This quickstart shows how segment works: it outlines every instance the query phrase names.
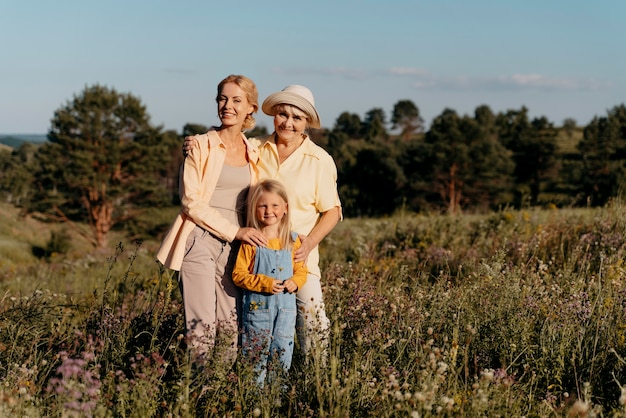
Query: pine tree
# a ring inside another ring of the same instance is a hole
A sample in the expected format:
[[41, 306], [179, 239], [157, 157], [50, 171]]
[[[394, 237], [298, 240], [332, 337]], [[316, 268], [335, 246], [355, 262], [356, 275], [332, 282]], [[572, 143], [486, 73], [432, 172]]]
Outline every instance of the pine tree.
[[34, 174], [37, 197], [30, 208], [47, 214], [52, 218], [67, 222], [83, 221], [89, 223], [90, 237], [95, 247], [106, 247], [107, 235], [113, 226], [136, 216], [140, 207], [169, 199], [167, 189], [163, 186], [164, 178], [172, 175], [170, 165], [173, 143], [180, 154], [180, 139], [170, 133], [166, 135], [151, 125], [145, 107], [138, 98], [98, 85], [89, 87], [55, 112], [48, 138], [50, 142], [43, 145], [37, 153], [38, 168]]

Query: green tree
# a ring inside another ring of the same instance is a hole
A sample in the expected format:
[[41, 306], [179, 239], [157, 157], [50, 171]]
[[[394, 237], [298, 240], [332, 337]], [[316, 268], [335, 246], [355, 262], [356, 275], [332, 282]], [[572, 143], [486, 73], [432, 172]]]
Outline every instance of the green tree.
[[345, 216], [377, 216], [391, 214], [398, 206], [400, 197], [398, 186], [404, 182], [402, 170], [398, 163], [395, 147], [391, 144], [380, 141], [350, 140], [343, 144], [340, 150], [340, 157], [336, 159], [338, 167], [339, 191]]
[[209, 129], [210, 128], [206, 126], [201, 124], [198, 124], [188, 123], [183, 126], [182, 136], [185, 137], [194, 135], [198, 134], [202, 134], [206, 133]]
[[362, 137], [370, 141], [382, 141], [387, 140], [389, 136], [385, 127], [386, 122], [386, 118], [384, 110], [380, 108], [374, 108], [366, 113], [366, 116], [362, 125]]
[[563, 124], [562, 127], [568, 138], [571, 139], [577, 127], [577, 123], [575, 119], [571, 118], [567, 118], [563, 120]]
[[362, 140], [361, 134], [362, 130], [362, 123], [360, 117], [356, 114], [352, 114], [348, 112], [343, 112], [336, 120], [332, 129], [324, 131], [325, 137], [325, 148], [334, 158], [339, 170], [344, 158], [351, 158], [345, 153], [349, 150], [344, 145], [354, 140]]
[[264, 126], [255, 126], [252, 130], [248, 131], [245, 132], [245, 134], [248, 138], [252, 138], [262, 136], [268, 135], [268, 131], [266, 127]]
[[34, 174], [34, 182], [37, 189], [37, 199], [33, 200], [31, 210], [37, 210], [47, 213], [51, 218], [66, 222], [87, 221], [91, 232], [84, 234], [92, 240], [95, 247], [107, 246], [107, 235], [114, 225], [133, 218], [141, 207], [163, 203], [165, 192], [162, 182], [168, 171], [162, 167], [168, 166], [174, 144], [180, 154], [180, 139], [174, 134], [163, 135], [160, 128], [151, 126], [146, 109], [139, 99], [129, 94], [120, 94], [116, 90], [98, 85], [89, 87], [55, 112], [48, 135], [49, 142], [41, 146], [37, 154], [38, 167]]
[[536, 118], [530, 121], [528, 117], [528, 110], [525, 106], [518, 111], [511, 110], [497, 116], [497, 124], [501, 141], [505, 147], [513, 152], [513, 159], [515, 163], [515, 177], [519, 195], [518, 204], [523, 205], [526, 200], [533, 206], [539, 202], [539, 195], [545, 183], [556, 179], [558, 172], [558, 160], [556, 155], [557, 145], [556, 139], [557, 131], [551, 123], [544, 117]]
[[604, 205], [611, 197], [615, 197], [626, 184], [626, 106], [622, 104], [609, 110], [606, 117], [595, 117], [583, 131], [583, 138], [578, 147], [583, 157], [583, 173], [582, 178], [583, 190], [590, 204], [595, 205]]
[[32, 194], [33, 169], [34, 165], [34, 157], [36, 152], [37, 146], [31, 143], [25, 142], [16, 149], [12, 151], [6, 151], [0, 152], [0, 192], [2, 192], [3, 198], [6, 202], [19, 206], [26, 205]]
[[426, 173], [430, 172], [430, 191], [437, 193], [445, 203], [446, 211], [450, 214], [459, 214], [465, 206], [487, 206], [499, 203], [503, 192], [508, 186], [508, 179], [513, 168], [509, 154], [493, 134], [494, 128], [490, 125], [481, 125], [478, 120], [484, 121], [490, 119], [486, 109], [481, 107], [477, 111], [476, 119], [466, 116], [460, 118], [454, 110], [447, 109], [439, 116], [434, 119], [430, 129], [425, 135]]
[[394, 106], [391, 119], [392, 129], [401, 128], [400, 137], [405, 140], [409, 140], [414, 133], [422, 133], [424, 121], [420, 114], [418, 107], [410, 100], [399, 100]]
[[361, 136], [363, 128], [361, 118], [356, 114], [352, 114], [348, 112], [343, 112], [337, 119], [333, 128], [333, 133], [343, 133], [349, 138], [355, 139]]

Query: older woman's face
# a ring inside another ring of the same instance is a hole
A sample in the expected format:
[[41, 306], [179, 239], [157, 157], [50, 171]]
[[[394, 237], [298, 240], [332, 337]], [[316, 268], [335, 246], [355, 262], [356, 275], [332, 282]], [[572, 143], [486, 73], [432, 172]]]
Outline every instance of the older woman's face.
[[290, 106], [280, 106], [274, 118], [274, 128], [279, 140], [287, 142], [298, 140], [301, 140], [307, 124], [307, 119], [304, 113], [297, 108]]

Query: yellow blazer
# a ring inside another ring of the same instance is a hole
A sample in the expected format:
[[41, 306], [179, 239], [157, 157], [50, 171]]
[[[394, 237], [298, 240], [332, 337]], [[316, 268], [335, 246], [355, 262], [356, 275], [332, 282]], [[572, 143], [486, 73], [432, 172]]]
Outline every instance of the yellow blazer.
[[[186, 240], [193, 229], [197, 225], [210, 232], [219, 238], [229, 242], [233, 241], [237, 232], [240, 227], [228, 221], [215, 209], [208, 205], [215, 189], [224, 163], [226, 152], [225, 146], [215, 130], [211, 129], [208, 133], [195, 136], [197, 146], [193, 147], [185, 159], [181, 169], [180, 184], [181, 210], [163, 240], [156, 258], [167, 267], [174, 270], [180, 270], [185, 252]], [[251, 186], [258, 181], [258, 169], [257, 164], [259, 156], [257, 147], [251, 144], [242, 132], [242, 136], [247, 148], [247, 157], [250, 164]]]

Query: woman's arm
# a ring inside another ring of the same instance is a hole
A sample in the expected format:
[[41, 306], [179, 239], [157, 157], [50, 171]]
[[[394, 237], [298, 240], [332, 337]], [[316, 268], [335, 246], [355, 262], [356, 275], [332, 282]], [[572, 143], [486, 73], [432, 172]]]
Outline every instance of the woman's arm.
[[289, 279], [285, 280], [285, 288], [288, 292], [293, 293], [298, 291], [306, 282], [308, 274], [308, 269], [304, 261], [295, 261], [295, 255], [299, 248], [303, 245], [299, 236], [294, 244], [293, 252], [294, 256], [293, 267], [293, 276]]
[[230, 242], [234, 240], [240, 227], [230, 222], [225, 218], [214, 208], [210, 206], [209, 202], [210, 196], [206, 196], [205, 191], [207, 187], [207, 183], [210, 176], [219, 173], [219, 168], [208, 166], [209, 162], [208, 148], [196, 146], [188, 155], [184, 160], [182, 172], [181, 195], [181, 203], [182, 211], [192, 219], [195, 224], [213, 233], [220, 238]]
[[335, 207], [322, 213], [319, 221], [307, 236], [300, 235], [300, 237], [302, 244], [300, 248], [295, 251], [295, 262], [305, 262], [312, 249], [316, 247], [335, 227], [341, 218], [341, 207], [335, 205]]
[[253, 228], [239, 226], [231, 223], [212, 207], [204, 196], [206, 170], [205, 166], [208, 155], [202, 156], [203, 147], [198, 143], [198, 139], [194, 136], [185, 138], [191, 144], [183, 165], [181, 203], [184, 212], [199, 226], [213, 233], [220, 238], [230, 242], [236, 239], [254, 245], [267, 245], [267, 239], [261, 232]]

